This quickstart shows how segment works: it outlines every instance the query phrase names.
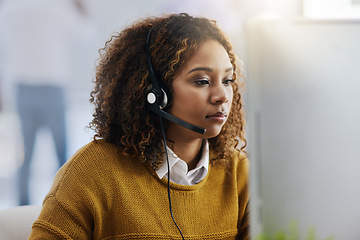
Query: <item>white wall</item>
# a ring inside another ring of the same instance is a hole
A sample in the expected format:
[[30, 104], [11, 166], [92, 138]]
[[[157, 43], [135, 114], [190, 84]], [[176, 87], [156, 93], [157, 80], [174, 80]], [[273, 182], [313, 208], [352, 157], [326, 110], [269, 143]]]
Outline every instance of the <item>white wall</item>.
[[[127, 1], [109, 0], [84, 0], [86, 11], [88, 12], [89, 24], [93, 24], [96, 33], [92, 37], [90, 41], [84, 41], [76, 45], [72, 53], [71, 66], [71, 79], [69, 89], [67, 96], [68, 107], [67, 112], [67, 138], [68, 156], [70, 156], [83, 145], [91, 141], [93, 135], [92, 131], [86, 128], [92, 118], [93, 106], [89, 103], [90, 93], [93, 87], [92, 81], [94, 74], [95, 62], [98, 56], [98, 49], [102, 48], [113, 32], [122, 30], [124, 26], [141, 17], [149, 15], [156, 15], [161, 11], [161, 7], [164, 0], [154, 0], [150, 1], [138, 0]], [[1, 154], [0, 159], [0, 209], [9, 207], [17, 204], [17, 193], [16, 189], [17, 175], [16, 175], [18, 168], [22, 161], [22, 139], [19, 122], [13, 104], [9, 105], [3, 106], [5, 111], [0, 111], [0, 150]], [[34, 155], [32, 160], [30, 186], [31, 189], [30, 204], [41, 204], [42, 200], [50, 187], [57, 169], [57, 161], [51, 136], [44, 128], [38, 134], [36, 138]], [[0, 70], [0, 83], [3, 91], [10, 90], [6, 86], [14, 84], [7, 80]], [[10, 0], [4, 2], [11, 3], [15, 3], [15, 1], [31, 1], [29, 0]], [[0, 10], [6, 6], [0, 1]], [[11, 96], [15, 94], [9, 92], [6, 93]], [[5, 104], [11, 101], [4, 101]]]
[[252, 162], [253, 223], [263, 223], [263, 228], [266, 233], [273, 234], [280, 230], [287, 230], [292, 221], [297, 221], [302, 237], [312, 225], [316, 230], [318, 236], [322, 238], [333, 236], [337, 239], [351, 240], [360, 238], [360, 230], [358, 226], [360, 219], [360, 150], [359, 143], [360, 125], [360, 73], [359, 69], [360, 55], [360, 22], [342, 21], [276, 20], [255, 20], [248, 25], [247, 37], [248, 55], [247, 63], [249, 96], [249, 114], [250, 158]]

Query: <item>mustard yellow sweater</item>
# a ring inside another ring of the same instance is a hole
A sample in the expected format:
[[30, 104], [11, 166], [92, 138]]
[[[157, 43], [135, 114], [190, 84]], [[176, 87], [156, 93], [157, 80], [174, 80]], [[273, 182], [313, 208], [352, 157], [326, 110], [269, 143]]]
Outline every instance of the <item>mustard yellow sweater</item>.
[[[142, 164], [136, 158], [119, 154], [116, 147], [103, 140], [98, 140], [88, 144], [78, 151], [59, 171], [56, 176], [52, 187], [44, 200], [42, 210], [40, 215], [33, 225], [30, 239], [182, 239], [172, 220], [169, 211], [166, 180], [160, 180], [153, 171]], [[230, 166], [219, 164], [211, 167], [205, 179], [199, 183], [191, 186], [181, 185], [171, 183], [171, 196], [174, 216], [186, 239], [248, 239], [248, 226], [249, 222], [248, 209], [248, 160], [237, 157], [230, 160]]]

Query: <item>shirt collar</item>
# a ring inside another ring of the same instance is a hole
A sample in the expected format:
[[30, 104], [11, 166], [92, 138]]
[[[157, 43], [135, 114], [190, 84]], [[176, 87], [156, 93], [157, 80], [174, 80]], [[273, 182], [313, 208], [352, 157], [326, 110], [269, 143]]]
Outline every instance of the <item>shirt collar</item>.
[[[169, 164], [171, 172], [176, 171], [177, 173], [181, 172], [182, 174], [185, 178], [189, 176], [190, 177], [199, 179], [197, 182], [201, 181], [206, 175], [208, 171], [209, 165], [209, 145], [207, 140], [204, 140], [204, 144], [202, 148], [202, 152], [201, 157], [195, 168], [189, 171], [188, 172], [188, 167], [185, 161], [180, 158], [167, 146], [167, 150], [169, 162]], [[166, 155], [164, 155], [164, 160], [162, 164], [156, 172], [159, 178], [161, 179], [166, 175], [168, 174], [168, 170], [166, 158]], [[203, 175], [199, 177], [201, 178], [194, 176], [195, 172], [199, 172]], [[171, 180], [173, 180], [173, 174], [171, 174]], [[197, 171], [201, 169], [202, 169], [203, 167], [204, 171]], [[175, 177], [179, 175], [179, 174], [176, 174]]]

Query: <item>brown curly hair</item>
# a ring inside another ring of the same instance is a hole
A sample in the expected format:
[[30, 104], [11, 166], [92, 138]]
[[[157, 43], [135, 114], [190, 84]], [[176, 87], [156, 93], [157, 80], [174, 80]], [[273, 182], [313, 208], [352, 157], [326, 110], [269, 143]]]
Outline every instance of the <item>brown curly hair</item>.
[[[149, 30], [153, 28], [151, 36], [150, 51], [153, 67], [155, 74], [172, 93], [172, 81], [180, 71], [186, 62], [194, 53], [199, 45], [206, 40], [216, 40], [224, 47], [228, 54], [234, 70], [233, 79], [235, 80], [233, 86], [234, 95], [231, 112], [219, 135], [208, 140], [214, 156], [210, 161], [212, 163], [224, 161], [232, 155], [240, 142], [243, 142], [239, 150], [245, 153], [246, 142], [244, 129], [245, 123], [241, 95], [239, 91], [241, 87], [242, 79], [236, 57], [229, 42], [222, 31], [217, 27], [216, 22], [205, 18], [197, 18], [184, 13], [143, 19], [122, 31], [113, 35], [109, 41], [105, 43], [105, 47], [99, 50], [100, 56], [96, 67], [95, 88], [91, 93], [91, 102], [96, 106], [90, 126], [96, 133], [94, 139], [102, 138], [116, 145], [123, 154], [137, 154], [141, 160], [151, 165], [155, 169], [162, 163], [163, 147], [161, 130], [158, 116], [149, 110], [146, 104], [146, 90], [149, 85], [146, 57], [146, 40]], [[171, 108], [171, 100], [166, 109]]]

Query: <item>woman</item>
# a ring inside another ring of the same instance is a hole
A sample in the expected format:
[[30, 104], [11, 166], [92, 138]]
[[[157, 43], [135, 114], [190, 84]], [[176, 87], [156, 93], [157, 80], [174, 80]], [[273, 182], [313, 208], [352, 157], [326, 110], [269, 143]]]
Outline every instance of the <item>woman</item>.
[[[231, 239], [248, 239], [248, 162], [243, 153], [245, 145], [243, 112], [239, 90], [240, 81], [236, 59], [230, 44], [214, 22], [204, 18], [194, 18], [186, 14], [180, 14], [142, 20], [111, 38], [101, 53], [96, 72], [95, 87], [91, 100], [95, 105], [94, 118], [91, 125], [97, 133], [93, 141], [78, 151], [59, 171], [51, 189], [44, 201], [42, 212], [33, 227], [30, 239]], [[237, 147], [240, 142], [242, 147]]]

